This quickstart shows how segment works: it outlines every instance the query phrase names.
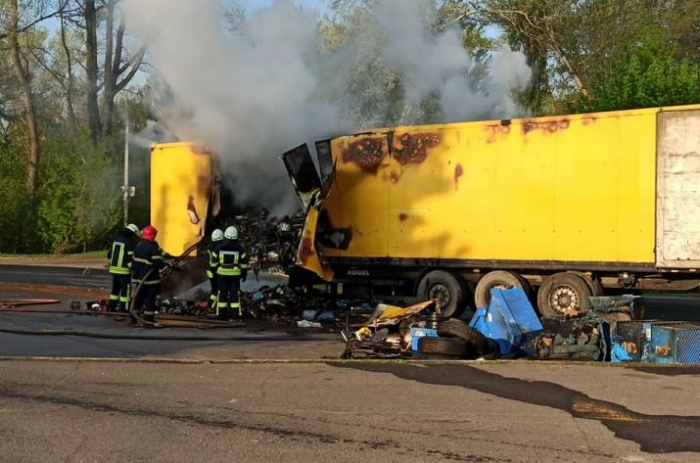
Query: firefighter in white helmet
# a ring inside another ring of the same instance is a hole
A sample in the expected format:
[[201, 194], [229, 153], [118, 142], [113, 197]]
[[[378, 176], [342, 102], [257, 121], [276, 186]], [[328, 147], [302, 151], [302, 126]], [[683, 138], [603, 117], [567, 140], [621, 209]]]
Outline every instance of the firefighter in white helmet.
[[224, 240], [213, 253], [214, 259], [219, 263], [216, 273], [218, 277], [219, 291], [219, 299], [217, 305], [217, 317], [223, 319], [242, 318], [242, 311], [239, 294], [241, 281], [245, 281], [249, 267], [247, 255], [243, 245], [238, 240], [238, 232], [235, 226], [229, 226], [224, 233]]
[[218, 279], [216, 272], [219, 264], [215, 257], [215, 250], [223, 243], [224, 237], [224, 232], [220, 229], [215, 229], [211, 235], [211, 241], [207, 250], [209, 258], [208, 261], [208, 266], [206, 271], [206, 275], [210, 283], [211, 288], [211, 292], [207, 307], [211, 310], [215, 308], [217, 303], [219, 290]]
[[137, 240], [140, 235], [140, 230], [135, 224], [129, 223], [114, 240], [107, 254], [109, 262], [109, 272], [112, 277], [112, 287], [109, 298], [108, 309], [110, 311], [128, 312], [130, 303], [131, 283], [133, 252]]

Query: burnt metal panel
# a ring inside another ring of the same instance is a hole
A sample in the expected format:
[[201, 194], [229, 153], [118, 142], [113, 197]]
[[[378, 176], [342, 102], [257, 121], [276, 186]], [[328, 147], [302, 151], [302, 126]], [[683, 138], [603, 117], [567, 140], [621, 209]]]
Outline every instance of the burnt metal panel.
[[289, 151], [285, 152], [282, 156], [283, 161], [288, 172], [293, 181], [296, 188], [300, 193], [309, 193], [321, 187], [321, 182], [312, 159], [307, 144], [302, 144]]
[[332, 155], [331, 146], [331, 140], [323, 140], [315, 142], [315, 145], [321, 178], [322, 182], [325, 184], [333, 174], [335, 166]]
[[393, 139], [392, 152], [393, 157], [402, 165], [411, 164], [420, 164], [428, 157], [428, 150], [434, 148], [439, 145], [442, 140], [442, 134], [438, 131], [432, 132], [412, 132], [396, 133]]
[[297, 194], [304, 209], [307, 209], [312, 199], [314, 192], [321, 189], [321, 180], [317, 172], [307, 145], [303, 144], [282, 154], [281, 157]]

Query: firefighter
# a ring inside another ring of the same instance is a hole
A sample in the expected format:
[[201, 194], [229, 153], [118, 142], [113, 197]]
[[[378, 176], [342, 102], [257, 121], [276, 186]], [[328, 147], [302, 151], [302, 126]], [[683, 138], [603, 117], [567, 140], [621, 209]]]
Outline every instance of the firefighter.
[[215, 229], [211, 235], [211, 242], [208, 249], [209, 260], [206, 275], [209, 280], [211, 288], [211, 294], [208, 303], [208, 308], [211, 310], [216, 308], [219, 290], [218, 279], [216, 273], [219, 264], [215, 257], [215, 251], [221, 244], [224, 239], [224, 232], [220, 229]]
[[214, 252], [215, 259], [218, 263], [218, 267], [216, 273], [218, 277], [219, 291], [219, 299], [217, 305], [217, 317], [223, 319], [242, 318], [242, 312], [239, 294], [240, 286], [241, 281], [245, 281], [249, 267], [248, 260], [244, 247], [238, 240], [238, 232], [235, 226], [230, 226], [225, 231], [224, 236], [224, 240], [221, 244]]
[[137, 244], [134, 250], [133, 265], [133, 282], [140, 287], [134, 301], [135, 310], [143, 313], [143, 319], [148, 322], [155, 322], [155, 313], [157, 309], [157, 302], [161, 287], [161, 277], [160, 272], [165, 266], [165, 260], [172, 257], [163, 251], [155, 239], [158, 232], [153, 226], [149, 225], [142, 230], [142, 241]]
[[113, 311], [125, 312], [128, 311], [130, 301], [132, 264], [133, 252], [136, 240], [140, 234], [139, 228], [135, 224], [131, 223], [126, 226], [114, 240], [107, 254], [109, 262], [109, 272], [112, 277], [112, 289], [109, 297], [108, 310]]

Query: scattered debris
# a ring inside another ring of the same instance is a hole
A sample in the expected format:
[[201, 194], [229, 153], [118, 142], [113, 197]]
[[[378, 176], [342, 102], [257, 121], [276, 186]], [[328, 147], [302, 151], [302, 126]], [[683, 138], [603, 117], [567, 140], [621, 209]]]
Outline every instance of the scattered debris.
[[12, 309], [20, 307], [37, 305], [54, 304], [60, 303], [60, 300], [56, 299], [2, 299], [0, 302], [0, 309]]

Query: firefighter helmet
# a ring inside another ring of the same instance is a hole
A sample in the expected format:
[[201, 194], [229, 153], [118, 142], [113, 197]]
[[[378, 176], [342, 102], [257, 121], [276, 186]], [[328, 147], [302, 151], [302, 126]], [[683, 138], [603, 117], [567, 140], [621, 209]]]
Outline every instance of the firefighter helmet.
[[226, 230], [224, 234], [224, 238], [231, 240], [236, 240], [238, 237], [238, 232], [236, 227], [234, 226], [229, 226]]
[[155, 239], [157, 234], [157, 232], [156, 228], [150, 225], [148, 225], [143, 229], [142, 234], [143, 239], [151, 241]]
[[126, 229], [130, 230], [134, 235], [138, 236], [140, 235], [140, 231], [137, 225], [131, 223], [126, 226]]
[[220, 229], [216, 229], [212, 232], [211, 239], [214, 242], [220, 241], [224, 239], [224, 232]]

